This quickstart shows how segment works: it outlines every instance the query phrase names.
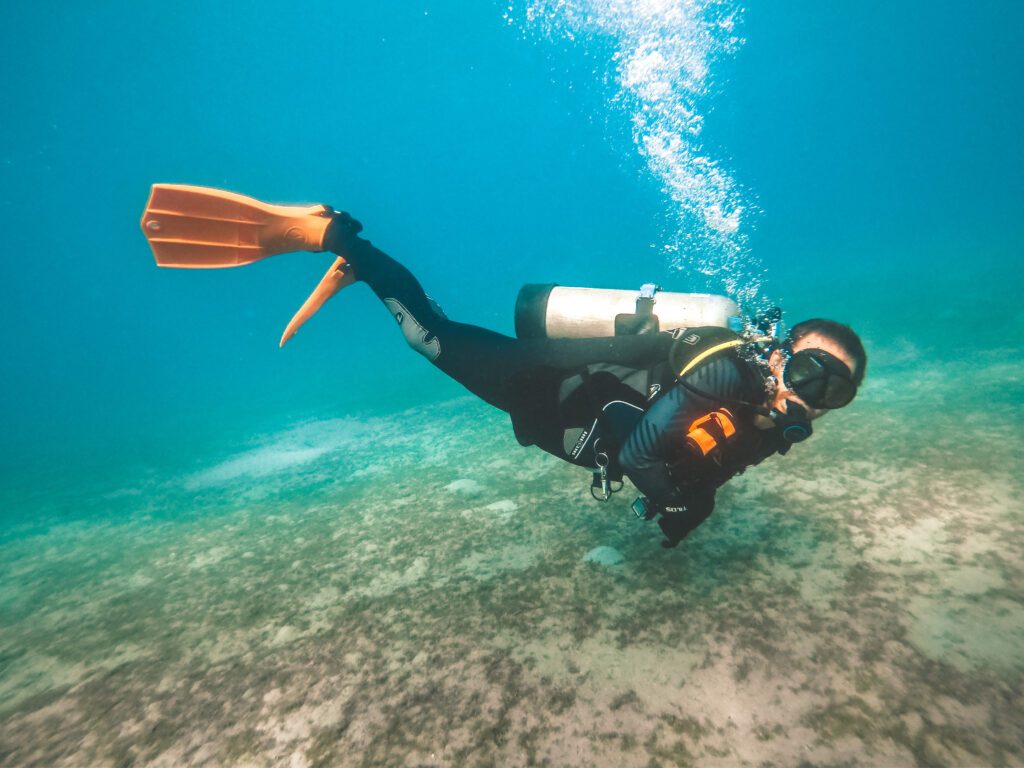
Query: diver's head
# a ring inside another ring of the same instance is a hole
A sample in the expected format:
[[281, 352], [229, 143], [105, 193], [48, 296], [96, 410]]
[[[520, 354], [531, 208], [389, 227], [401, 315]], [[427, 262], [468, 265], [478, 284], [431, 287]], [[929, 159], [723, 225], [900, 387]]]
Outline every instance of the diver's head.
[[771, 353], [769, 365], [777, 385], [772, 408], [785, 414], [790, 402], [806, 409], [808, 419], [816, 418], [829, 410], [845, 406], [853, 399], [865, 375], [867, 358], [862, 342], [854, 331], [844, 324], [824, 319], [811, 319], [795, 325], [782, 345]]

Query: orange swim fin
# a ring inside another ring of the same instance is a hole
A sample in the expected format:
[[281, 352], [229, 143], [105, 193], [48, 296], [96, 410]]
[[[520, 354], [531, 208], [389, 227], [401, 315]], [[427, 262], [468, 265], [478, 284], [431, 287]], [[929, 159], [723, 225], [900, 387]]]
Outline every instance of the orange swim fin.
[[[327, 205], [293, 206], [269, 204], [237, 193], [192, 185], [154, 184], [141, 221], [142, 230], [151, 247], [158, 266], [184, 268], [223, 268], [245, 265], [274, 255], [302, 251], [324, 251], [324, 235], [336, 213]], [[328, 299], [356, 279], [344, 258], [338, 257], [313, 292], [288, 324], [278, 346], [283, 346], [309, 318], [319, 310]]]
[[326, 273], [320, 282], [288, 324], [279, 342], [279, 348], [284, 346], [287, 341], [292, 338], [300, 327], [322, 307], [325, 302], [343, 288], [353, 283], [355, 279], [353, 272], [344, 258], [339, 256]]
[[185, 268], [222, 268], [244, 265], [278, 254], [301, 251], [322, 251], [324, 234], [335, 212], [326, 205], [304, 206], [273, 205], [232, 192], [190, 185], [154, 184], [140, 224], [159, 266]]

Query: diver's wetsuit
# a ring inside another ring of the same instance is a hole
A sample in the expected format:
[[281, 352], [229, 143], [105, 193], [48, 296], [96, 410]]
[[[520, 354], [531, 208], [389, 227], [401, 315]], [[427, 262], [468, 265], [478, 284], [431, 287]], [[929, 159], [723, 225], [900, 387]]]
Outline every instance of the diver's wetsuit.
[[480, 327], [449, 320], [437, 304], [428, 297], [417, 280], [405, 267], [350, 230], [332, 224], [325, 238], [325, 245], [350, 263], [358, 280], [363, 281], [373, 290], [397, 320], [409, 345], [481, 399], [510, 414], [519, 441], [524, 445], [535, 444], [563, 458], [562, 429], [550, 430], [559, 423], [557, 389], [560, 382], [569, 374], [589, 364], [606, 363], [642, 370], [666, 359], [671, 340], [666, 334], [584, 339], [517, 339]]
[[510, 414], [517, 439], [522, 445], [535, 445], [564, 460], [593, 469], [598, 449], [610, 454], [612, 478], [625, 474], [659, 507], [661, 527], [674, 545], [712, 512], [716, 488], [748, 465], [759, 462], [782, 446], [774, 430], [761, 431], [742, 417], [739, 436], [713, 459], [695, 460], [685, 452], [685, 436], [690, 422], [732, 400], [763, 401], [765, 380], [750, 364], [732, 356], [707, 360], [687, 378], [698, 391], [714, 396], [711, 400], [677, 385], [667, 363], [674, 337], [664, 333], [581, 339], [516, 339], [490, 330], [449, 320], [406, 268], [357, 234], [361, 227], [346, 214], [340, 214], [325, 234], [325, 247], [348, 260], [358, 280], [366, 282], [395, 317], [409, 345], [481, 399]]

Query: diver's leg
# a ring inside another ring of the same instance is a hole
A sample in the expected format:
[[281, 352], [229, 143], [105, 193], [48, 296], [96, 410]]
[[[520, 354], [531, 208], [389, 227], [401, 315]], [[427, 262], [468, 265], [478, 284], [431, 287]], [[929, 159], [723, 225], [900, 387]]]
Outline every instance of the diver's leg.
[[477, 396], [500, 409], [508, 411], [535, 395], [551, 370], [572, 371], [590, 363], [604, 362], [644, 368], [658, 352], [659, 334], [639, 336], [586, 339], [517, 339], [477, 326], [451, 321], [425, 293], [416, 278], [402, 265], [358, 235], [361, 225], [346, 214], [339, 214], [325, 234], [324, 246], [348, 260], [357, 279], [368, 284], [397, 320], [409, 345]]
[[368, 241], [357, 236], [362, 227], [346, 214], [339, 214], [326, 233], [324, 243], [327, 248], [341, 256], [350, 264], [357, 280], [364, 282], [376, 293], [398, 323], [409, 345], [477, 396], [502, 410], [509, 410], [507, 371], [511, 353], [517, 342], [513, 338], [479, 327], [449, 320], [437, 304], [428, 297], [415, 277], [402, 265]]

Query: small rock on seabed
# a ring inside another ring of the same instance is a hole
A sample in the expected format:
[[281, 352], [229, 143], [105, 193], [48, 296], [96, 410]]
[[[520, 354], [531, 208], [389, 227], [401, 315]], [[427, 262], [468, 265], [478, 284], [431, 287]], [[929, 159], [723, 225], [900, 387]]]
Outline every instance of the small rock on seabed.
[[484, 489], [482, 485], [476, 481], [471, 479], [458, 479], [445, 486], [445, 490], [455, 493], [459, 493], [467, 495], [473, 495], [481, 493]]
[[608, 546], [599, 546], [589, 551], [584, 557], [584, 561], [593, 562], [605, 566], [612, 566], [617, 565], [623, 562], [624, 556], [617, 550]]

